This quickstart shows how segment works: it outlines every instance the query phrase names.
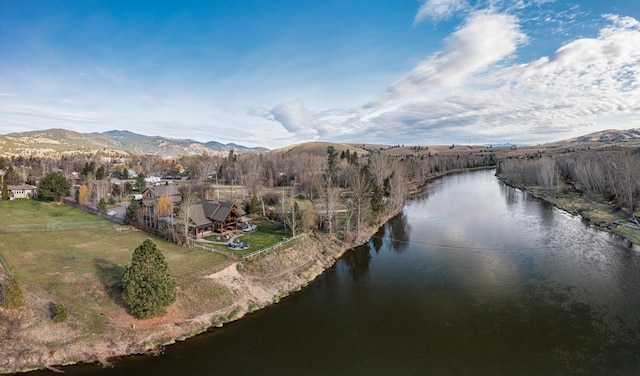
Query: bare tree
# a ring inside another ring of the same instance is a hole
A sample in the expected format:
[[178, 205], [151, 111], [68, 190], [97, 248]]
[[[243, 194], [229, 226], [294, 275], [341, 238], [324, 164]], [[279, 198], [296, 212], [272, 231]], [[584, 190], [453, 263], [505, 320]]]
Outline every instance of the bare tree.
[[194, 208], [198, 197], [197, 193], [193, 191], [189, 188], [188, 188], [182, 192], [182, 200], [178, 214], [179, 221], [181, 230], [181, 234], [183, 237], [183, 244], [189, 244], [189, 231], [190, 219], [193, 213]]
[[328, 228], [329, 234], [332, 234], [335, 226], [333, 221], [335, 216], [336, 209], [339, 199], [340, 191], [338, 188], [331, 185], [328, 185], [325, 192], [325, 204], [327, 219]]
[[350, 186], [352, 190], [352, 200], [353, 204], [352, 209], [354, 212], [356, 220], [356, 238], [359, 239], [363, 225], [367, 221], [370, 210], [370, 202], [369, 197], [371, 190], [371, 184], [370, 180], [363, 171], [353, 175], [351, 179]]
[[395, 212], [401, 209], [404, 205], [409, 190], [408, 183], [407, 172], [404, 164], [394, 160], [392, 168], [393, 172], [389, 178], [390, 180], [390, 184], [389, 201], [387, 207], [391, 212]]
[[557, 169], [555, 161], [553, 158], [542, 158], [538, 163], [538, 179], [539, 183], [543, 186], [546, 191], [548, 191], [553, 188], [556, 184], [557, 176]]

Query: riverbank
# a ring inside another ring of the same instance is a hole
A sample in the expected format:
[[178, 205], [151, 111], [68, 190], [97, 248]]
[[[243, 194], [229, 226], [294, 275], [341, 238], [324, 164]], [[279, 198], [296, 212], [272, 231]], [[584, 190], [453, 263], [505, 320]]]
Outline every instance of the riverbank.
[[551, 194], [547, 192], [540, 187], [533, 187], [515, 184], [498, 175], [497, 178], [506, 185], [523, 191], [556, 207], [572, 215], [578, 215], [593, 228], [617, 235], [627, 241], [629, 246], [637, 248], [640, 247], [640, 229], [634, 228], [635, 224], [628, 221], [628, 215], [608, 202], [591, 199], [583, 195], [571, 192]]
[[[96, 313], [95, 324], [109, 327], [100, 334], [87, 335], [74, 321], [73, 315], [68, 323], [56, 324], [50, 320], [46, 300], [31, 291], [27, 291], [28, 306], [22, 309], [7, 311], [3, 309], [0, 331], [4, 342], [0, 362], [0, 373], [12, 373], [86, 362], [98, 362], [108, 366], [116, 357], [134, 354], [157, 353], [165, 346], [191, 337], [210, 329], [238, 319], [249, 313], [277, 302], [285, 296], [304, 287], [333, 264], [346, 251], [364, 242], [374, 234], [379, 227], [373, 226], [363, 230], [360, 239], [347, 243], [327, 234], [313, 234], [293, 242], [291, 246], [276, 250], [242, 263], [230, 260], [220, 263], [209, 272], [195, 279], [202, 282], [194, 282], [205, 287], [182, 286], [182, 290], [197, 291], [198, 295], [182, 293], [179, 285], [178, 300], [169, 308], [166, 316], [149, 320], [136, 320], [121, 307], [108, 311], [100, 310]], [[111, 282], [104, 281], [106, 290], [99, 294], [112, 294]], [[99, 268], [114, 268], [103, 260]], [[392, 214], [380, 220], [380, 225], [385, 224]], [[190, 310], [196, 300], [199, 310]], [[203, 306], [212, 307], [203, 313]], [[212, 297], [210, 291], [218, 292]]]

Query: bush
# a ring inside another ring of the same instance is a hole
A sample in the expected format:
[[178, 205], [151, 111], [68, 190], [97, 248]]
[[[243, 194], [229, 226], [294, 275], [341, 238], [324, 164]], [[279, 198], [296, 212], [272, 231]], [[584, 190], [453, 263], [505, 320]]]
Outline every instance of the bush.
[[52, 318], [54, 323], [61, 323], [66, 321], [69, 317], [69, 313], [65, 305], [60, 303], [60, 304], [55, 305]]
[[6, 284], [4, 288], [4, 297], [3, 306], [7, 309], [16, 309], [22, 307], [26, 305], [25, 301], [24, 294], [20, 286], [17, 278], [13, 275], [9, 275], [6, 280]]

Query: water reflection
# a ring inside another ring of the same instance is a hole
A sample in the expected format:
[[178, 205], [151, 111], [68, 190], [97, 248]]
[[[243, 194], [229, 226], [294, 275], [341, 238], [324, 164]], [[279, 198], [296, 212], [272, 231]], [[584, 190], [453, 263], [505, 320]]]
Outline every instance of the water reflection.
[[342, 259], [350, 274], [355, 281], [362, 277], [366, 275], [369, 269], [369, 264], [372, 258], [369, 246], [367, 245], [362, 245], [352, 250]]
[[399, 214], [391, 221], [389, 221], [387, 225], [384, 226], [384, 228], [389, 230], [389, 236], [391, 240], [390, 246], [393, 250], [397, 252], [401, 252], [407, 249], [408, 244], [407, 241], [410, 237], [409, 236], [411, 229], [406, 213], [404, 211]]

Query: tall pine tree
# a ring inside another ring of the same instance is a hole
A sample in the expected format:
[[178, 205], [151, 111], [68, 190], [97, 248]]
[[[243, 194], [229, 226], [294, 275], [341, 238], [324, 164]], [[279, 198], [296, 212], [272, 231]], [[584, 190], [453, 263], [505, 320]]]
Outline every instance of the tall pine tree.
[[149, 238], [134, 250], [131, 264], [125, 267], [122, 278], [122, 285], [123, 289], [122, 296], [124, 300], [130, 308], [133, 315], [142, 319], [148, 319], [166, 314], [166, 307], [176, 301], [176, 283], [169, 273], [169, 268], [164, 256]]

